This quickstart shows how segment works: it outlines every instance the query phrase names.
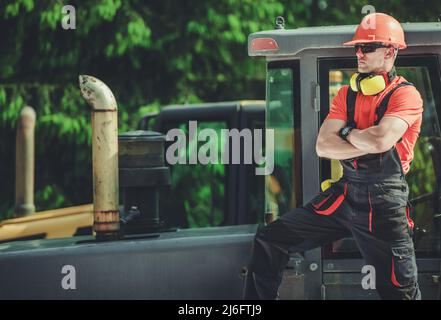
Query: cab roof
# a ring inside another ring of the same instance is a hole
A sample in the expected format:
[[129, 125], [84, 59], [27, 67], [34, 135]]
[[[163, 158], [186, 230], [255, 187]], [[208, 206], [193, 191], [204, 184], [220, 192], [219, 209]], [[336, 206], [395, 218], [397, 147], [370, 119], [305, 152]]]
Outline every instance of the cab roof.
[[[273, 56], [296, 55], [305, 50], [310, 49], [337, 48], [348, 47], [341, 44], [351, 40], [355, 32], [357, 25], [345, 25], [343, 26], [331, 26], [309, 27], [288, 30], [280, 29], [258, 32], [250, 34], [248, 38], [248, 54], [251, 56]], [[405, 33], [405, 39], [408, 47], [415, 46], [441, 45], [441, 22], [430, 22], [416, 23], [410, 22], [401, 24]], [[274, 39], [277, 48], [259, 51], [253, 50], [253, 42], [257, 39], [266, 39]]]

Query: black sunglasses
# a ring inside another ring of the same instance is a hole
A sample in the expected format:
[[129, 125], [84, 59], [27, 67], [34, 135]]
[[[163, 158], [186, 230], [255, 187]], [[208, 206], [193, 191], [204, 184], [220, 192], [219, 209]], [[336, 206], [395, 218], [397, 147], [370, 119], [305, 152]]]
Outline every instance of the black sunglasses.
[[375, 52], [378, 48], [388, 48], [392, 46], [388, 45], [384, 45], [380, 43], [370, 43], [368, 44], [358, 44], [354, 46], [355, 50], [355, 53], [357, 53], [360, 48], [361, 50], [361, 51], [363, 54]]

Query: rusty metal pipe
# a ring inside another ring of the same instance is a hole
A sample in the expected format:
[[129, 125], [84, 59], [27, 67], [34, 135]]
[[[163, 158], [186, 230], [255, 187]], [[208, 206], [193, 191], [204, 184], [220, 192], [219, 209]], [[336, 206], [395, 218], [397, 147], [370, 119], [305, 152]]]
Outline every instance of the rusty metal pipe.
[[94, 229], [98, 240], [112, 240], [118, 237], [120, 227], [118, 205], [119, 198], [118, 181], [118, 135], [117, 112], [117, 104], [113, 94], [109, 88], [101, 81], [94, 77], [80, 74], [79, 79], [81, 93], [90, 106], [92, 113], [92, 146], [93, 168]]
[[34, 135], [36, 118], [36, 114], [33, 108], [26, 105], [21, 112], [17, 123], [16, 142], [16, 172], [15, 199], [14, 217], [19, 217], [26, 216], [35, 212], [34, 199], [34, 146], [35, 142]]

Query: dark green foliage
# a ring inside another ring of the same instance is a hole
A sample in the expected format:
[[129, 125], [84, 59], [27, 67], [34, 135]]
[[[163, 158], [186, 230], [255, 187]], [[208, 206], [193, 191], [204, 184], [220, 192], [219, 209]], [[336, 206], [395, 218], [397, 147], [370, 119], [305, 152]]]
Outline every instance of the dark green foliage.
[[[78, 90], [78, 74], [91, 74], [103, 80], [114, 92], [119, 105], [120, 132], [135, 128], [140, 115], [171, 103], [249, 99], [264, 99], [264, 89], [265, 61], [250, 59], [247, 55], [247, 36], [252, 32], [273, 28], [275, 16], [285, 15], [287, 28], [306, 26], [357, 23], [361, 17], [360, 9], [366, 3], [360, 0], [352, 1], [298, 0], [294, 1], [220, 0], [216, 1], [198, 0], [166, 0], [156, 1], [126, 0], [65, 1], [43, 0], [1, 0], [0, 5], [0, 134], [0, 219], [11, 215], [14, 196], [15, 123], [20, 109], [26, 104], [33, 106], [37, 113], [36, 144], [36, 205], [39, 210], [90, 202], [92, 198], [90, 130], [90, 113]], [[371, 2], [378, 10], [396, 14], [398, 18], [411, 21], [434, 20], [441, 9], [439, 3], [434, 1], [421, 6], [417, 2], [407, 1]], [[76, 30], [64, 30], [61, 26], [62, 8], [66, 3], [76, 7]]]

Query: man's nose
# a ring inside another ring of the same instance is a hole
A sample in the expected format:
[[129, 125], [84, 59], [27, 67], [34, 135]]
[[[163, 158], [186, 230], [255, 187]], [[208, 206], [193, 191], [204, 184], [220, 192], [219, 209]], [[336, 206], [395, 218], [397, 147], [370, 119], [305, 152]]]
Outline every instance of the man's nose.
[[356, 50], [356, 54], [357, 58], [360, 58], [364, 56], [364, 54], [361, 50], [361, 48], [358, 48], [358, 50]]

